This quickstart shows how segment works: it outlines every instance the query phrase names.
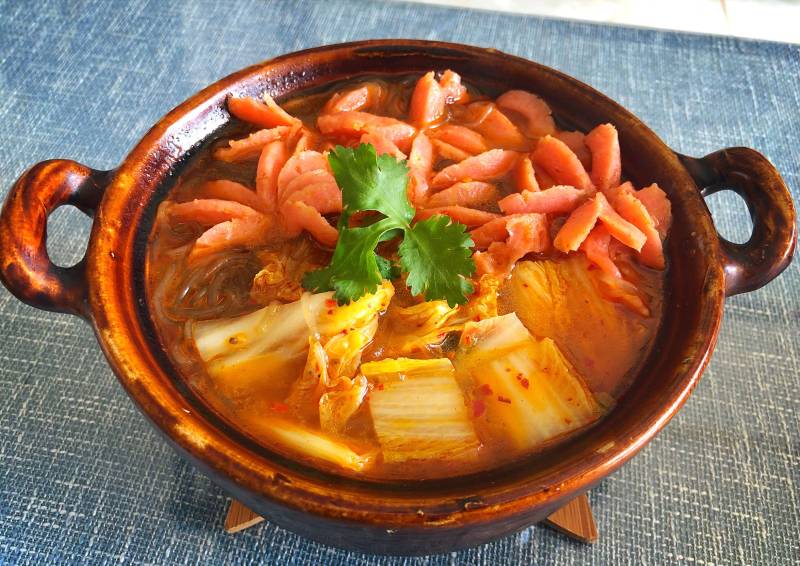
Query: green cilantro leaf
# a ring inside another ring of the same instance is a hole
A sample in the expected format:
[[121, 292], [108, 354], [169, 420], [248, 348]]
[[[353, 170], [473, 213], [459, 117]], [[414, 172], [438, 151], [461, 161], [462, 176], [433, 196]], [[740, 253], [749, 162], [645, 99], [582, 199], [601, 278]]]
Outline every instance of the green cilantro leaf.
[[387, 279], [392, 280], [397, 279], [400, 275], [400, 268], [389, 260], [377, 254], [376, 255], [376, 259], [378, 264], [378, 268], [380, 272], [383, 279]]
[[[453, 221], [445, 216], [437, 216], [412, 224], [416, 209], [407, 198], [408, 169], [406, 164], [388, 155], [377, 156], [375, 148], [367, 143], [354, 149], [337, 146], [329, 155], [328, 159], [338, 185], [342, 191], [343, 210], [338, 223], [339, 238], [330, 263], [327, 267], [304, 274], [303, 287], [316, 292], [333, 290], [339, 304], [345, 304], [375, 291], [382, 280], [397, 278], [401, 269], [405, 274], [413, 295], [424, 295], [427, 300], [446, 299], [451, 306], [465, 303], [474, 286], [466, 279], [476, 271], [470, 248], [473, 243], [464, 225]], [[375, 252], [377, 244], [403, 235], [403, 240], [399, 247], [400, 267]], [[370, 225], [350, 227], [350, 218], [353, 214], [367, 211], [384, 216]]]
[[424, 294], [427, 300], [445, 299], [450, 306], [466, 303], [468, 295], [475, 290], [467, 278], [475, 272], [475, 264], [471, 257], [471, 247], [473, 243], [463, 224], [452, 222], [448, 216], [436, 215], [428, 219], [418, 222], [408, 231], [399, 247], [401, 269], [408, 274], [406, 282], [409, 286], [413, 295]]
[[307, 290], [314, 292], [323, 292], [333, 290], [332, 279], [333, 270], [331, 265], [324, 268], [306, 272], [302, 279], [302, 286]]
[[342, 191], [343, 211], [342, 216], [347, 220], [352, 213], [362, 211], [377, 211], [388, 217], [409, 223], [413, 218], [416, 211], [407, 198], [408, 168], [405, 163], [387, 154], [377, 156], [375, 148], [368, 144], [361, 144], [355, 149], [338, 146], [330, 152], [328, 159], [336, 181]]
[[396, 223], [388, 218], [369, 226], [353, 228], [340, 226], [338, 240], [330, 265], [322, 269], [306, 273], [303, 279], [303, 287], [317, 292], [332, 290], [336, 291], [336, 297], [339, 304], [347, 303], [369, 293], [374, 293], [385, 276], [390, 274], [390, 266], [385, 258], [380, 258], [374, 251], [384, 232], [396, 228]]

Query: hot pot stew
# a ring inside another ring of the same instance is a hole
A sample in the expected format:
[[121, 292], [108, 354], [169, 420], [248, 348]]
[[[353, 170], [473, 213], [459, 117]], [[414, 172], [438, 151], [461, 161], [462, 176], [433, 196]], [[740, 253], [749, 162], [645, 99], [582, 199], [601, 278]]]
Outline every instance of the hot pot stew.
[[456, 73], [446, 71], [422, 76], [361, 78], [276, 103], [270, 96], [231, 98], [226, 102], [234, 121], [222, 137], [192, 157], [158, 211], [149, 242], [147, 277], [149, 306], [166, 352], [190, 387], [229, 421], [275, 451], [336, 473], [367, 478], [424, 479], [460, 475], [505, 464], [553, 445], [597, 423], [634, 378], [653, 341], [660, 321], [667, 260], [663, 246], [671, 221], [670, 201], [656, 184], [636, 188], [624, 178], [617, 132], [613, 124], [601, 124], [589, 132], [562, 130], [546, 102], [532, 93], [513, 89], [494, 98], [462, 82]]

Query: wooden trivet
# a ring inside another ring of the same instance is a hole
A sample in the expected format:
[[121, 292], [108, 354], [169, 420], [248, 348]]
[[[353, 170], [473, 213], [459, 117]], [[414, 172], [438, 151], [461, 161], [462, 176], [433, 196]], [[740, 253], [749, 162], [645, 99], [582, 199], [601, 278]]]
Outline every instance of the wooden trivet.
[[[570, 537], [586, 543], [592, 543], [596, 541], [598, 536], [596, 526], [588, 499], [587, 494], [581, 494], [547, 517], [542, 523]], [[225, 532], [235, 533], [260, 523], [265, 519], [237, 500], [232, 499], [224, 525]]]
[[595, 543], [598, 537], [598, 533], [587, 495], [581, 494], [547, 517], [542, 523], [570, 537], [585, 543]]
[[232, 499], [226, 517], [224, 525], [224, 530], [229, 533], [235, 533], [255, 525], [263, 521], [263, 517], [257, 514], [236, 499]]

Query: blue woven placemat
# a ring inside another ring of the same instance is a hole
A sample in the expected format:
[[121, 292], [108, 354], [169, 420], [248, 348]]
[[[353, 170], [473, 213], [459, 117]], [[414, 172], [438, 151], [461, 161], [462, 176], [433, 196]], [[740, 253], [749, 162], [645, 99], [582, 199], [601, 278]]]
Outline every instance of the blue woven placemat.
[[[221, 532], [227, 497], [199, 472], [183, 463], [151, 430], [115, 381], [88, 326], [73, 317], [36, 312], [0, 289], [0, 563], [311, 563], [317, 564], [428, 563], [529, 564], [798, 563], [800, 532], [800, 410], [799, 266], [796, 262], [781, 278], [760, 291], [728, 300], [718, 351], [697, 390], [677, 418], [637, 458], [589, 494], [602, 537], [595, 546], [584, 546], [539, 526], [489, 545], [450, 555], [404, 560], [350, 554], [313, 543], [268, 523], [233, 536]], [[677, 150], [695, 156], [736, 144], [763, 150], [781, 170], [797, 201], [800, 192], [800, 47], [413, 5], [346, 0], [258, 3], [133, 1], [126, 3], [44, 1], [36, 4], [0, 0], [0, 196], [29, 164], [48, 158], [69, 157], [100, 169], [114, 167], [155, 120], [196, 90], [239, 68], [279, 54], [312, 46], [364, 38], [405, 37], [440, 39], [494, 47], [556, 67], [600, 89], [632, 110]], [[63, 209], [51, 218], [49, 250], [64, 263], [80, 258], [90, 222]], [[742, 203], [720, 197], [711, 204], [720, 230], [733, 238], [747, 238], [748, 220]]]

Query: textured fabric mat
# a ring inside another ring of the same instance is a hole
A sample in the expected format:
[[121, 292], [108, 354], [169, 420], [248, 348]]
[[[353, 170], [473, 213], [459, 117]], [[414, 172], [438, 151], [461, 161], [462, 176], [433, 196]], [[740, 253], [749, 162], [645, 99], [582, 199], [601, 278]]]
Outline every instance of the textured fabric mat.
[[[240, 563], [385, 564], [389, 563], [562, 564], [786, 564], [800, 561], [798, 468], [800, 461], [798, 298], [800, 283], [797, 262], [783, 276], [760, 291], [728, 299], [721, 336], [713, 361], [684, 410], [639, 456], [589, 494], [601, 534], [597, 545], [585, 546], [539, 526], [491, 544], [451, 555], [406, 560], [351, 554], [318, 545], [267, 523], [233, 536], [222, 533], [227, 497], [202, 475], [181, 461], [145, 422], [117, 384], [86, 324], [73, 317], [36, 312], [0, 289], [0, 563]], [[45, 1], [37, 4], [0, 0], [0, 196], [26, 167], [42, 159], [67, 156], [99, 169], [114, 167], [154, 121], [196, 90], [241, 67], [296, 49], [362, 38], [393, 37], [435, 38], [498, 48], [556, 67], [596, 87], [632, 110], [678, 151], [697, 156], [734, 144], [764, 151], [783, 173], [796, 199], [800, 196], [800, 47], [411, 5], [348, 1], [250, 3], [133, 1], [126, 3]], [[49, 249], [61, 263], [72, 263], [82, 255], [90, 224], [78, 213], [61, 210], [51, 218]], [[749, 221], [740, 200], [718, 196], [711, 200], [719, 229], [734, 239], [747, 239]]]

